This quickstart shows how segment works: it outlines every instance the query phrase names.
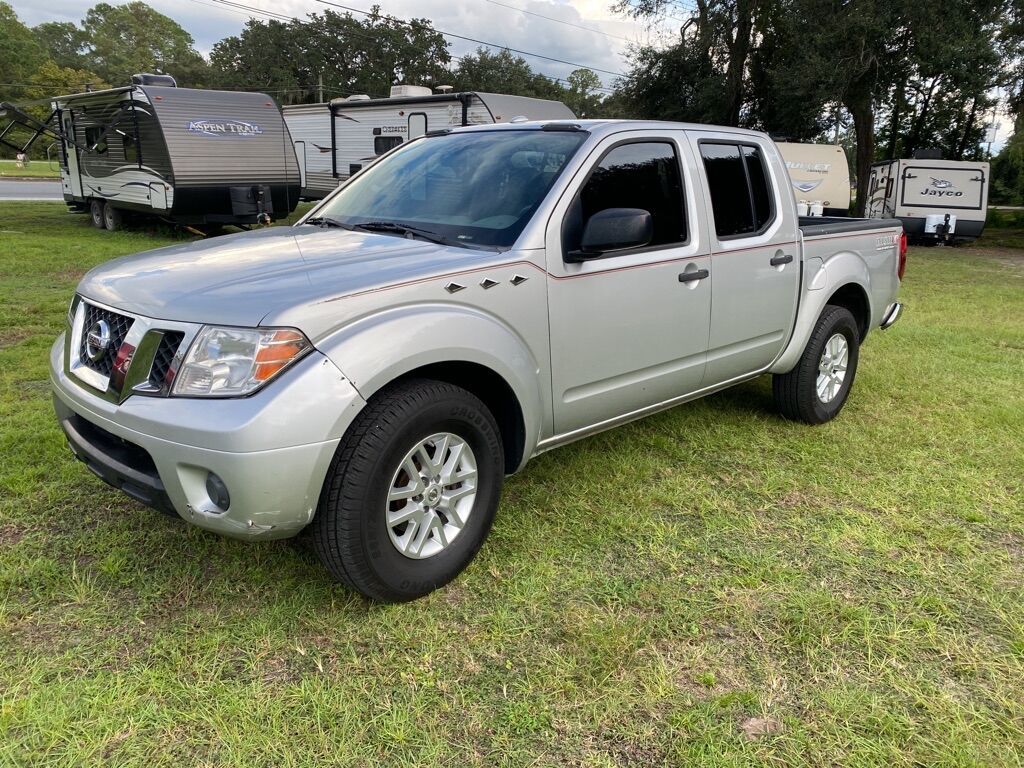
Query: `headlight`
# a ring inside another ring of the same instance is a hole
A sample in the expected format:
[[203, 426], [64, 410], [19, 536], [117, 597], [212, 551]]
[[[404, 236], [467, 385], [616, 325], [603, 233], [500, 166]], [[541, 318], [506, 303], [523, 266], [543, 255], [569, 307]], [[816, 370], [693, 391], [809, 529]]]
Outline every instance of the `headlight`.
[[293, 329], [256, 329], [212, 327], [206, 326], [198, 333], [175, 377], [172, 394], [180, 396], [240, 396], [254, 392], [311, 350], [312, 346], [303, 334]]

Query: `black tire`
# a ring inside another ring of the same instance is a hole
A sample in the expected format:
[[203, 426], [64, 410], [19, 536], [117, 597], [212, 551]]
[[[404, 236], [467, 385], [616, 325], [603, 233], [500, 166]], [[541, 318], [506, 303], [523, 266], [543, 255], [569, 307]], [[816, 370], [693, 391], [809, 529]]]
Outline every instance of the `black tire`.
[[108, 201], [103, 208], [103, 218], [105, 227], [109, 231], [117, 231], [122, 229], [124, 225], [124, 215], [121, 210], [115, 207]]
[[[797, 364], [789, 373], [773, 375], [773, 396], [778, 409], [785, 418], [812, 424], [821, 424], [835, 418], [844, 406], [855, 378], [859, 354], [859, 330], [853, 315], [846, 308], [827, 304], [820, 316], [803, 353]], [[818, 394], [817, 383], [820, 362], [827, 342], [837, 333], [842, 334], [848, 346], [848, 359], [845, 377], [839, 390], [830, 401], [824, 403]]]
[[[343, 437], [325, 481], [310, 535], [315, 553], [332, 576], [368, 597], [384, 602], [400, 602], [418, 598], [451, 581], [470, 563], [489, 532], [499, 500], [504, 476], [504, 455], [498, 427], [488, 408], [470, 392], [448, 383], [419, 379], [397, 383], [374, 396]], [[474, 454], [477, 472], [476, 496], [464, 526], [437, 555], [414, 560], [402, 553], [392, 541], [386, 519], [387, 495], [402, 459], [421, 441], [438, 432], [450, 432], [465, 441]]]
[[104, 212], [104, 203], [102, 200], [92, 199], [89, 204], [90, 219], [94, 227], [101, 229], [105, 229]]

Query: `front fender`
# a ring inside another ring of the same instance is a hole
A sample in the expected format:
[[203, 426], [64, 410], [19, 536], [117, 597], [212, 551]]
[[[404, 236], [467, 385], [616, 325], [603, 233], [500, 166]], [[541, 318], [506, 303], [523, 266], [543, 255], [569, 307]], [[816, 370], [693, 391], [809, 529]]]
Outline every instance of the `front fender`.
[[524, 422], [526, 441], [523, 458], [531, 456], [540, 437], [543, 405], [540, 383], [540, 366], [526, 341], [499, 318], [472, 307], [448, 304], [416, 304], [391, 308], [362, 318], [345, 326], [317, 343], [317, 348], [340, 369], [365, 400], [387, 384], [412, 371], [432, 364], [458, 362], [474, 363], [490, 369], [502, 377], [518, 399]]
[[849, 284], [857, 285], [864, 291], [868, 304], [870, 321], [868, 328], [873, 327], [876, 312], [872, 304], [871, 278], [868, 267], [860, 255], [851, 251], [840, 251], [829, 258], [812, 274], [805, 274], [799, 307], [793, 333], [788, 344], [780, 356], [768, 370], [772, 373], [787, 373], [796, 365], [806, 346], [823, 309], [837, 290]]

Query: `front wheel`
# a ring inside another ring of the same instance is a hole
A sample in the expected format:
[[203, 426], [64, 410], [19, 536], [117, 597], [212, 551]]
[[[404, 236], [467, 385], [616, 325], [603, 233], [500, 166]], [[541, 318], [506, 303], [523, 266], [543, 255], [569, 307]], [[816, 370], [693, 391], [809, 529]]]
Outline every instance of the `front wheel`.
[[313, 549], [332, 576], [372, 599], [398, 603], [420, 597], [452, 580], [471, 562], [490, 529], [499, 500], [504, 472], [503, 448], [496, 422], [487, 407], [470, 392], [448, 383], [420, 379], [398, 383], [375, 396], [355, 421], [340, 444], [325, 481], [316, 517], [311, 525]]
[[796, 366], [790, 372], [773, 376], [773, 395], [777, 407], [784, 417], [810, 424], [819, 424], [829, 421], [837, 416], [848, 398], [856, 372], [859, 354], [859, 332], [855, 318], [846, 308], [833, 305], [826, 305]]

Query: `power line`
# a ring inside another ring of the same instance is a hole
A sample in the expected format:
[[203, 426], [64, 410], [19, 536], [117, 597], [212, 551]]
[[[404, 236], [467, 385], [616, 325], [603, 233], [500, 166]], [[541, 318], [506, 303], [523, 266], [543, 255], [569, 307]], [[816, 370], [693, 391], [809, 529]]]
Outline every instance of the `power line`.
[[[579, 68], [589, 69], [593, 71], [628, 79], [628, 75], [587, 65], [565, 60], [536, 53], [513, 48], [509, 46], [485, 41], [470, 37], [448, 32], [432, 27], [433, 30], [444, 36], [470, 42], [490, 48], [510, 51], [522, 55], [538, 58]], [[337, 7], [347, 11], [361, 14], [367, 16], [374, 16], [373, 13], [326, 0], [315, 0], [325, 5]], [[381, 18], [409, 27], [414, 26], [411, 22], [384, 14]], [[222, 3], [225, 0], [217, 0]]]
[[532, 11], [503, 3], [496, 0], [483, 0], [486, 2], [532, 16], [597, 34], [610, 38], [619, 40], [631, 43], [636, 42], [634, 40], [605, 32], [594, 28], [559, 19]]
[[[306, 24], [311, 23], [296, 17], [252, 6], [232, 0], [214, 0], [217, 4], [243, 9], [251, 13], [264, 16], [273, 20]], [[367, 33], [347, 29], [346, 34], [373, 42], [377, 42], [376, 38]], [[553, 81], [569, 84], [568, 80], [541, 72], [536, 73]], [[408, 27], [413, 25], [409, 22], [392, 17], [382, 16], [387, 21], [404, 25]], [[347, 11], [353, 10], [364, 15], [371, 16], [369, 12], [352, 9], [333, 3], [324, 3], [328, 5], [335, 5]], [[462, 62], [467, 56], [449, 56], [453, 62]], [[594, 89], [609, 93], [614, 93], [614, 89], [603, 86]], [[564, 62], [573, 66], [584, 67], [584, 65], [577, 65], [570, 62]], [[441, 34], [447, 34], [431, 27], [432, 30]], [[523, 53], [514, 49], [506, 49], [518, 53]], [[489, 46], [490, 45], [481, 41], [481, 45]]]

